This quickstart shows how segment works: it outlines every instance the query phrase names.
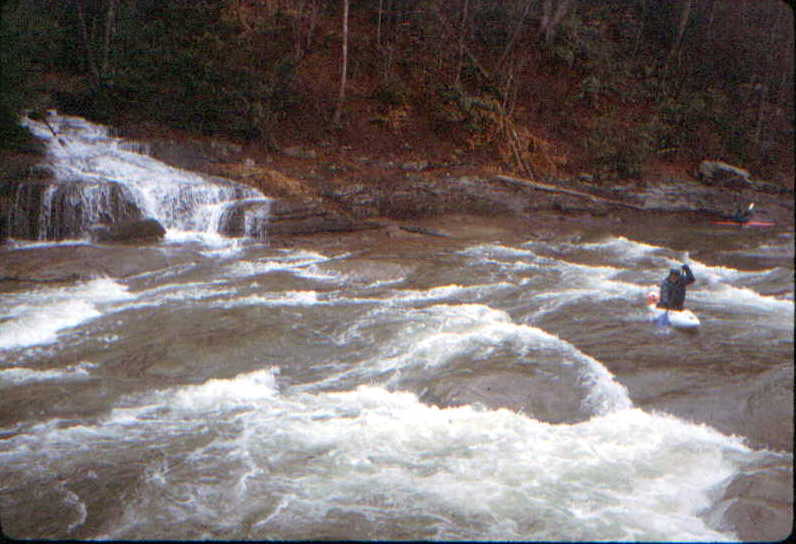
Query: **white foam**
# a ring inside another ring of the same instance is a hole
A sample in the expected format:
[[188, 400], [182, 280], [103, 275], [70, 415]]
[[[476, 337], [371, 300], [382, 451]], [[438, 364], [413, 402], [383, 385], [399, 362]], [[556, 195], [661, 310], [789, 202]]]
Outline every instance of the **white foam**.
[[[258, 525], [270, 534], [290, 531], [290, 527], [322, 525], [329, 509], [348, 504], [351, 511], [390, 523], [420, 511], [438, 520], [438, 537], [448, 540], [476, 537], [568, 540], [572, 539], [623, 540], [633, 533], [645, 540], [732, 540], [734, 535], [713, 531], [699, 516], [714, 490], [739, 470], [737, 456], [749, 452], [739, 441], [705, 427], [687, 424], [674, 418], [647, 414], [639, 410], [622, 410], [575, 425], [549, 425], [506, 410], [479, 410], [469, 406], [443, 409], [420, 404], [414, 394], [361, 385], [356, 390], [285, 399], [274, 397], [267, 412], [248, 412], [246, 438], [235, 439], [235, 456], [247, 458], [228, 480], [208, 489], [180, 487], [196, 501], [193, 517], [214, 516], [209, 506], [226, 485], [235, 484], [241, 494], [227, 499], [242, 505], [257, 499], [257, 479], [282, 486], [278, 460], [290, 452], [315, 452], [297, 474], [294, 486], [285, 482], [290, 498], [259, 518]], [[192, 458], [213, 467], [217, 444]], [[458, 523], [444, 522], [454, 515]], [[252, 470], [251, 462], [263, 472]]]
[[261, 305], [266, 306], [310, 306], [329, 303], [328, 301], [320, 300], [316, 291], [308, 290], [298, 291], [270, 292], [260, 295], [252, 295], [234, 298], [227, 300], [214, 302], [211, 307], [231, 308], [235, 307], [252, 305], [257, 306]]
[[606, 240], [601, 242], [578, 244], [570, 244], [574, 247], [582, 249], [603, 250], [607, 250], [623, 260], [627, 260], [634, 261], [663, 249], [662, 247], [644, 243], [629, 239], [620, 235], [619, 237], [610, 237]]
[[519, 248], [497, 244], [483, 244], [470, 247], [457, 253], [468, 256], [483, 257], [489, 256], [494, 258], [501, 257], [505, 257], [511, 259], [524, 258], [537, 259], [539, 258], [544, 259], [530, 249]]
[[10, 320], [0, 324], [0, 349], [8, 349], [37, 344], [52, 343], [56, 341], [60, 331], [80, 324], [101, 315], [94, 305], [84, 300], [67, 300], [44, 307], [35, 307], [28, 309], [21, 309], [21, 313]]
[[236, 248], [236, 239], [228, 238], [215, 232], [184, 230], [171, 228], [166, 230], [164, 237], [164, 242], [168, 244], [177, 245], [186, 245], [194, 242], [210, 248], [221, 251], [227, 251], [231, 248]]
[[[159, 533], [166, 528], [202, 525], [212, 531], [257, 528], [248, 538], [305, 538], [328, 526], [329, 516], [343, 509], [383, 529], [404, 523], [430, 524], [438, 539], [613, 540], [725, 541], [736, 536], [709, 528], [700, 516], [717, 492], [758, 456], [740, 441], [707, 427], [636, 409], [617, 409], [576, 424], [549, 424], [504, 409], [489, 410], [473, 406], [442, 408], [422, 404], [415, 394], [364, 385], [348, 391], [309, 393], [279, 392], [275, 369], [264, 369], [225, 379], [212, 379], [200, 385], [176, 387], [131, 398], [94, 426], [64, 426], [54, 420], [2, 441], [0, 459], [24, 464], [55, 450], [60, 467], [82, 463], [85, 441], [102, 444], [97, 462], [107, 462], [132, 444], [150, 449], [148, 469], [124, 504], [118, 523], [105, 536], [113, 539]], [[472, 315], [492, 316], [490, 309], [470, 308]], [[167, 454], [178, 441], [180, 456], [169, 459]], [[214, 429], [211, 442], [195, 439], [208, 434], [208, 428]], [[8, 447], [26, 455], [8, 455]]]
[[127, 287], [108, 278], [100, 278], [69, 287], [61, 288], [47, 288], [27, 293], [23, 296], [9, 298], [0, 308], [5, 316], [0, 326], [0, 349], [8, 349], [55, 342], [62, 331], [78, 326], [103, 314], [97, 307], [104, 304], [127, 300], [134, 297], [127, 292]]
[[[24, 119], [22, 123], [47, 142], [52, 172], [63, 184], [76, 180], [95, 180], [100, 183], [94, 188], [87, 188], [88, 193], [102, 191], [108, 182], [119, 183], [125, 187], [146, 216], [156, 218], [167, 230], [167, 241], [183, 240], [187, 237], [215, 247], [224, 244], [223, 237], [213, 236], [219, 229], [221, 218], [230, 203], [246, 199], [262, 201], [266, 206], [270, 201], [255, 188], [172, 167], [153, 158], [139, 153], [143, 148], [110, 136], [107, 128], [68, 116], [50, 115], [46, 123]], [[256, 217], [246, 216], [246, 228], [252, 230], [259, 229], [267, 218], [267, 213], [263, 212]], [[95, 213], [96, 195], [85, 193], [85, 211]], [[97, 221], [90, 213], [85, 222], [89, 224]], [[43, 217], [48, 214], [46, 202]]]
[[6, 240], [5, 244], [11, 249], [23, 251], [23, 250], [43, 248], [54, 247], [84, 246], [91, 245], [91, 242], [87, 240], [77, 239], [67, 239], [55, 241], [39, 241], [19, 240], [10, 238]]
[[455, 284], [434, 287], [420, 290], [414, 289], [397, 289], [382, 297], [385, 303], [398, 305], [405, 304], [412, 304], [420, 302], [445, 300], [454, 299], [459, 300], [469, 298], [475, 298], [504, 289], [511, 288], [515, 286], [506, 282], [496, 282], [498, 283], [472, 285], [466, 286]]
[[68, 366], [64, 368], [59, 368], [40, 370], [23, 367], [12, 367], [0, 369], [0, 384], [7, 382], [14, 385], [19, 385], [24, 383], [55, 380], [63, 380], [86, 379], [90, 377], [90, 370], [98, 366], [94, 363], [84, 361], [77, 364]]
[[273, 398], [279, 392], [275, 381], [278, 368], [273, 367], [238, 375], [231, 379], [212, 379], [200, 385], [183, 387], [175, 391], [170, 406], [186, 410], [197, 410], [201, 411], [223, 409], [245, 405]]
[[[338, 383], [352, 376], [364, 379], [392, 372], [391, 385], [401, 384], [402, 375], [408, 372], [439, 368], [459, 359], [487, 359], [500, 349], [516, 354], [517, 364], [535, 364], [525, 360], [529, 351], [540, 348], [560, 355], [565, 363], [575, 363], [578, 368], [571, 388], [584, 387], [583, 407], [595, 414], [629, 408], [632, 404], [627, 391], [601, 363], [580, 351], [569, 343], [536, 327], [514, 323], [506, 312], [478, 304], [441, 305], [421, 309], [407, 310], [402, 317], [405, 326], [394, 334], [394, 340], [385, 344], [375, 356], [342, 373], [311, 385], [311, 390], [330, 383]], [[371, 323], [385, 313], [381, 310], [364, 318]]]
[[285, 250], [278, 253], [255, 261], [243, 260], [237, 261], [227, 266], [224, 274], [229, 277], [244, 277], [267, 274], [282, 271], [288, 272], [296, 276], [308, 279], [323, 280], [335, 280], [345, 277], [333, 271], [321, 271], [315, 265], [344, 257], [342, 256], [328, 257], [317, 252], [301, 250]]
[[137, 300], [131, 304], [125, 305], [124, 309], [135, 307], [156, 306], [164, 303], [193, 301], [197, 301], [236, 294], [238, 290], [232, 287], [227, 286], [225, 280], [215, 280], [207, 282], [169, 283], [137, 293]]
[[[740, 279], [750, 278], [758, 276], [764, 276], [774, 271], [776, 269], [770, 269], [751, 271], [746, 271], [724, 266], [711, 266], [692, 259], [688, 264], [696, 278], [708, 284], [713, 285], [720, 283], [736, 281]], [[679, 268], [682, 263], [674, 260], [668, 260], [669, 266], [673, 268]]]
[[794, 310], [794, 301], [761, 294], [747, 287], [736, 287], [731, 285], [719, 284], [708, 290], [689, 292], [689, 298], [703, 306], [720, 308], [725, 311], [729, 309], [746, 312], [769, 313], [789, 319], [792, 325]]

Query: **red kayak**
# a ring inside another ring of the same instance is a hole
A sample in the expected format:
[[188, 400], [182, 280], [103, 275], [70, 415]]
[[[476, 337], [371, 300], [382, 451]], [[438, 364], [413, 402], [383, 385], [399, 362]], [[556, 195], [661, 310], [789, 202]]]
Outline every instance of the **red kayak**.
[[711, 223], [719, 225], [727, 225], [755, 227], [770, 227], [775, 225], [775, 222], [763, 221], [747, 221], [745, 222], [729, 220], [724, 220], [722, 221], [711, 221]]

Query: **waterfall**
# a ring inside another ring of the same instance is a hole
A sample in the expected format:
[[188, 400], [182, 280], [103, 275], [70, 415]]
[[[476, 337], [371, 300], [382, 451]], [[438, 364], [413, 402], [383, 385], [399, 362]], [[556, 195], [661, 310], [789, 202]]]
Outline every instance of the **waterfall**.
[[251, 237], [263, 240], [266, 235], [270, 200], [257, 189], [221, 178], [175, 168], [146, 155], [147, 146], [112, 136], [107, 127], [91, 123], [80, 117], [52, 114], [42, 120], [24, 119], [22, 124], [47, 143], [47, 168], [52, 173], [53, 181], [19, 184], [14, 205], [8, 219], [8, 231], [13, 236], [43, 239], [59, 239], [84, 236], [91, 225], [147, 218], [155, 218], [169, 232], [188, 232], [202, 234]]

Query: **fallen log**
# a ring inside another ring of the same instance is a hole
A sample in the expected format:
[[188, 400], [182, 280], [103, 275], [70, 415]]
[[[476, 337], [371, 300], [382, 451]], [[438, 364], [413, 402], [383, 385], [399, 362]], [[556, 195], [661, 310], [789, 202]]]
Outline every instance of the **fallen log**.
[[452, 235], [432, 229], [417, 226], [405, 225], [400, 225], [399, 228], [404, 231], [432, 236], [439, 237], [444, 237], [448, 238]]
[[557, 193], [588, 199], [594, 202], [599, 202], [639, 210], [647, 210], [641, 206], [607, 198], [576, 190], [559, 187], [549, 184], [531, 180], [504, 175], [496, 175], [495, 179], [511, 185]]

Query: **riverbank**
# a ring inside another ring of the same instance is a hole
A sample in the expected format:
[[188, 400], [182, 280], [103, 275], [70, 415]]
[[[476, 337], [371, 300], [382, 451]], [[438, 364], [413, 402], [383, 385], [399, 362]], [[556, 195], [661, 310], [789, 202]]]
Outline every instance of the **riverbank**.
[[[605, 409], [631, 424], [637, 415], [652, 421], [651, 433], [671, 424], [696, 431], [687, 447], [701, 448], [704, 423], [720, 432], [725, 446], [755, 462], [757, 451], [772, 450], [777, 458], [725, 482], [717, 471], [694, 465], [695, 476], [712, 475], [710, 512], [696, 512], [710, 527], [748, 539], [781, 537], [792, 521], [791, 468], [787, 452], [792, 450], [792, 264], [793, 260], [792, 193], [738, 178], [715, 184], [675, 178], [603, 184], [591, 177], [531, 179], [503, 173], [489, 164], [459, 164], [401, 160], [375, 161], [350, 149], [333, 160], [307, 149], [285, 149], [267, 156], [253, 155], [232, 143], [118, 139], [84, 120], [72, 118], [36, 132], [45, 140], [58, 135], [57, 154], [25, 157], [53, 161], [53, 171], [20, 161], [13, 199], [15, 226], [38, 234], [67, 233], [72, 242], [9, 243], [0, 248], [0, 283], [14, 305], [4, 323], [6, 345], [31, 364], [7, 372], [27, 408], [32, 388], [63, 361], [83, 361], [62, 370], [58, 380], [97, 373], [112, 388], [112, 375], [135, 379], [134, 386], [159, 390], [166, 378], [176, 387], [195, 387], [201, 377], [216, 381], [261, 367], [264, 353], [280, 368], [280, 382], [314, 384], [321, 377], [343, 389], [375, 383], [413, 393], [424, 411], [483, 405], [499, 415], [507, 408], [523, 422], [569, 433], [572, 427], [599, 425]], [[688, 296], [704, 325], [695, 336], [651, 327], [643, 310], [644, 295], [670, 266], [690, 258], [698, 280]], [[162, 239], [83, 240], [101, 222], [124, 224], [132, 193], [154, 197], [144, 216], [169, 226], [172, 236]], [[237, 240], [222, 221], [208, 224], [208, 202], [249, 212], [267, 228]], [[711, 224], [744, 199], [755, 200], [760, 217], [779, 221], [761, 229]], [[114, 410], [114, 396], [94, 399], [92, 386], [75, 410], [105, 402]], [[24, 343], [54, 342], [52, 362]], [[680, 465], [682, 431], [665, 441]], [[612, 434], [595, 442], [595, 449], [614, 449]], [[39, 389], [39, 398], [48, 407], [58, 393]], [[399, 346], [410, 350], [394, 358], [394, 340], [405, 332]], [[639, 473], [648, 474], [648, 457], [639, 457]], [[661, 460], [654, 469], [668, 475], [669, 461]], [[528, 434], [511, 432], [511, 442], [528, 440]], [[361, 169], [341, 166], [351, 154]], [[351, 331], [365, 331], [367, 342], [360, 343]], [[171, 168], [142, 152], [190, 170]], [[395, 361], [399, 368], [393, 377], [384, 374]], [[632, 451], [623, 432], [620, 450]], [[214, 351], [229, 341], [233, 352]], [[131, 394], [122, 386], [115, 399]], [[45, 417], [75, 416], [57, 411]], [[572, 437], [577, 451], [584, 437]], [[342, 360], [353, 365], [340, 374]], [[104, 214], [80, 215], [96, 208]], [[103, 200], [91, 196], [101, 188]]]
[[[756, 202], [755, 218], [792, 229], [794, 221], [793, 179], [771, 183], [746, 177], [697, 179], [699, 164], [648, 163], [640, 179], [604, 179], [589, 170], [536, 177], [507, 170], [501, 159], [483, 151], [455, 145], [422, 132], [377, 130], [360, 120], [360, 124], [305, 135], [306, 127], [294, 137], [283, 136], [284, 147], [274, 148], [216, 137], [200, 136], [153, 123], [127, 122], [112, 130], [137, 144], [142, 151], [170, 165], [215, 176], [220, 176], [254, 187], [275, 201], [270, 213], [269, 236], [274, 242], [294, 236], [395, 228], [455, 213], [515, 220], [532, 231], [536, 222], [544, 232], [562, 221], [548, 222], [549, 215], [591, 224], [596, 228], [619, 223], [642, 224], [645, 217], [669, 217], [677, 221], [708, 221], [726, 216], [741, 206]], [[11, 206], [16, 185], [38, 181], [48, 173], [35, 165], [45, 159], [35, 142], [23, 149], [0, 153], [0, 159], [6, 167], [0, 178], [0, 220]]]
[[[205, 172], [251, 185], [279, 202], [272, 212], [272, 231], [274, 241], [295, 235], [365, 230], [416, 222], [455, 213], [514, 220], [532, 230], [537, 222], [543, 231], [568, 220], [593, 224], [595, 228], [620, 223], [643, 223], [645, 217], [668, 217], [677, 221], [709, 221], [732, 213], [740, 206], [756, 202], [755, 218], [792, 229], [794, 222], [793, 180], [786, 186], [750, 180], [711, 181], [696, 179], [698, 163], [690, 167], [665, 164], [651, 165], [639, 180], [602, 180], [588, 172], [538, 179], [505, 171], [497, 160], [482, 153], [468, 153], [452, 147], [429, 147], [428, 155], [423, 155], [422, 142], [406, 143], [389, 148], [386, 141], [372, 142], [363, 136], [338, 145], [332, 136], [313, 143], [302, 142], [272, 152], [255, 145], [243, 146], [233, 142], [165, 133], [151, 127], [127, 126], [121, 132], [146, 141], [153, 156], [175, 166]], [[549, 216], [564, 218], [550, 224]]]

